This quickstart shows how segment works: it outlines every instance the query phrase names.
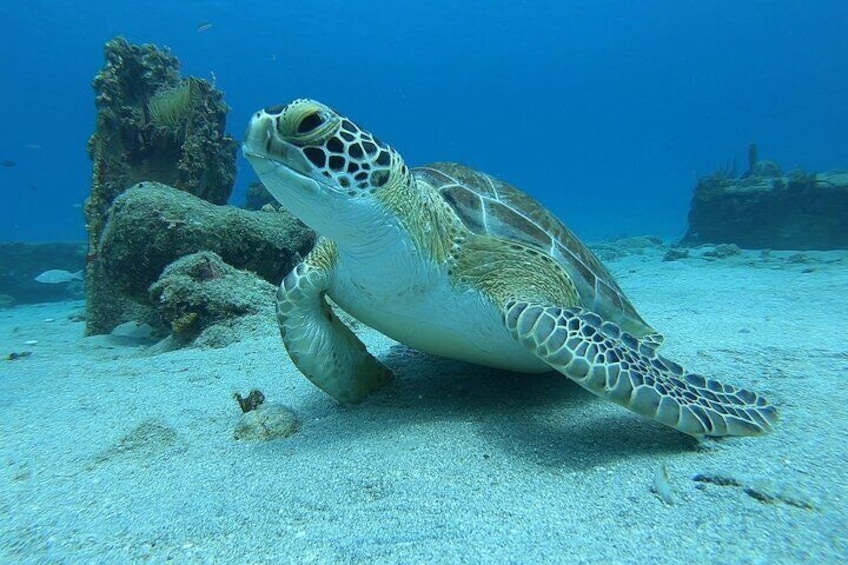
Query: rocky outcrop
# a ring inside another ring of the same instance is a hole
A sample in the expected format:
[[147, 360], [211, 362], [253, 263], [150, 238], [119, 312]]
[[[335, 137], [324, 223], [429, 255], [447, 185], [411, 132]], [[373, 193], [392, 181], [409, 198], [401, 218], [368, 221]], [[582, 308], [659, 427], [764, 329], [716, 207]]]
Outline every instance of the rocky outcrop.
[[238, 339], [240, 334], [236, 329], [247, 317], [256, 316], [266, 323], [274, 323], [274, 295], [276, 287], [249, 272], [233, 268], [214, 253], [205, 251], [183, 257], [168, 266], [160, 278], [150, 288], [150, 300], [170, 331], [173, 344], [178, 346], [192, 343], [199, 346], [222, 347]]
[[134, 300], [144, 302], [151, 284], [157, 280], [169, 264], [184, 256], [203, 251], [212, 251], [233, 267], [252, 272], [275, 286], [314, 245], [314, 233], [285, 211], [249, 211], [229, 206], [216, 206], [189, 194], [158, 183], [140, 183], [117, 198], [112, 206], [99, 246], [99, 260], [105, 273], [120, 291]]
[[[160, 326], [163, 319], [172, 329], [186, 327], [190, 316], [171, 314], [163, 317], [161, 292], [151, 298], [150, 289], [170, 267], [190, 255], [209, 251], [230, 270], [252, 273], [251, 277], [275, 286], [312, 247], [315, 239], [314, 233], [285, 211], [249, 211], [229, 206], [217, 206], [177, 189], [157, 183], [140, 183], [116, 198], [109, 212], [98, 247], [97, 263], [115, 292], [133, 305], [132, 319]], [[209, 262], [210, 280], [218, 281], [220, 268]], [[190, 299], [201, 302], [210, 298], [197, 287], [199, 295]]]
[[[237, 142], [225, 132], [227, 109], [222, 93], [206, 80], [193, 77], [181, 78], [179, 71], [179, 61], [167, 50], [148, 44], [134, 46], [119, 36], [105, 44], [105, 64], [93, 81], [97, 114], [95, 130], [88, 143], [88, 150], [93, 166], [91, 193], [85, 205], [86, 225], [89, 237], [89, 255], [96, 258], [108, 211], [114, 200], [128, 188], [142, 181], [162, 182], [214, 204], [223, 204], [228, 201], [234, 183]], [[86, 280], [88, 333], [106, 333], [120, 323], [134, 317], [134, 306], [124, 300], [96, 259], [88, 265]]]
[[794, 171], [784, 175], [774, 163], [760, 161], [740, 178], [720, 173], [701, 179], [697, 184], [690, 209], [688, 229], [681, 243], [687, 245], [731, 243], [743, 248], [756, 249], [813, 250], [848, 249], [848, 171], [833, 171], [817, 174]]

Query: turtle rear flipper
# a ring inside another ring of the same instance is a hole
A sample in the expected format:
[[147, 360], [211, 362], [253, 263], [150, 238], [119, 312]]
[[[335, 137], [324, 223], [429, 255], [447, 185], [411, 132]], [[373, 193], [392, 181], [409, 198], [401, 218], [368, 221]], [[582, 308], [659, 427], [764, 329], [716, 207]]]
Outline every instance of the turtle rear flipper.
[[655, 343], [645, 343], [620, 329], [617, 325], [581, 308], [563, 308], [510, 300], [503, 309], [504, 323], [513, 337], [551, 366], [594, 394], [613, 401], [633, 411], [693, 436], [735, 436], [756, 435], [770, 430], [777, 421], [777, 410], [762, 397], [753, 392], [685, 371], [681, 366], [659, 355]]

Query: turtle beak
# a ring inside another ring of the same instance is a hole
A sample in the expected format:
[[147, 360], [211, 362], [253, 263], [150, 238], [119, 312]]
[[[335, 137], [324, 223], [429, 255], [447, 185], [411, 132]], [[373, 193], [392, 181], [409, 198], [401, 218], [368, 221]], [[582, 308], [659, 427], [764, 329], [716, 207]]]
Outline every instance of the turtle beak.
[[249, 123], [244, 135], [244, 141], [242, 145], [242, 150], [246, 157], [251, 158], [267, 159], [270, 146], [273, 135], [271, 129], [273, 126], [273, 121], [263, 112], [261, 111], [254, 114]]
[[260, 176], [281, 164], [306, 176], [313, 167], [298, 148], [283, 140], [277, 135], [275, 117], [264, 110], [260, 110], [254, 114], [249, 123], [245, 133], [242, 149], [245, 156], [252, 164]]
[[335, 210], [343, 206], [342, 198], [302, 171], [307, 167], [304, 156], [298, 148], [279, 138], [276, 132], [275, 117], [261, 110], [254, 114], [247, 128], [242, 148], [244, 155], [269, 193], [281, 204], [302, 221], [320, 233], [332, 232], [332, 227], [327, 225]]

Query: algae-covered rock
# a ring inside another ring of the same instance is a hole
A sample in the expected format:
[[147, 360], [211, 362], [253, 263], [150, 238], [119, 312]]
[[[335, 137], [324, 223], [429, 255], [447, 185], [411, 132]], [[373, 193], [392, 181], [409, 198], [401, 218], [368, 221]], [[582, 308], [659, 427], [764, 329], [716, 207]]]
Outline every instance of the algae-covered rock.
[[141, 181], [157, 181], [169, 184], [213, 203], [225, 204], [231, 194], [235, 176], [236, 141], [224, 132], [228, 108], [223, 101], [223, 94], [207, 81], [196, 77], [180, 78], [179, 62], [169, 51], [150, 44], [132, 45], [122, 38], [116, 38], [105, 44], [105, 66], [95, 77], [93, 84], [96, 95], [97, 119], [95, 131], [89, 140], [88, 147], [94, 168], [92, 192], [86, 211], [88, 215], [105, 213], [112, 200], [125, 189]]
[[127, 301], [115, 287], [97, 260], [97, 251], [106, 220], [107, 213], [115, 198], [130, 187], [142, 181], [157, 181], [166, 183], [212, 203], [223, 204], [228, 201], [234, 183], [237, 142], [224, 132], [228, 108], [223, 101], [223, 93], [203, 78], [180, 78], [178, 60], [167, 50], [149, 44], [134, 45], [119, 37], [105, 43], [105, 65], [94, 79], [97, 113], [95, 130], [88, 143], [88, 152], [93, 164], [92, 189], [85, 206], [86, 225], [89, 236], [89, 256], [93, 259], [86, 272], [87, 314], [87, 334], [107, 333], [119, 323], [142, 316], [135, 305]]
[[273, 318], [273, 299], [276, 287], [248, 272], [236, 269], [226, 263], [215, 253], [206, 251], [182, 257], [167, 267], [161, 277], [150, 288], [150, 299], [162, 319], [169, 327], [177, 345], [184, 345], [203, 336], [200, 345], [220, 347], [238, 340], [238, 333], [234, 329], [234, 322], [240, 318], [253, 315], [263, 316], [269, 323]]
[[233, 267], [251, 271], [275, 286], [311, 248], [314, 242], [314, 234], [287, 212], [252, 212], [229, 206], [215, 206], [191, 195], [157, 183], [142, 183], [122, 194], [115, 200], [99, 246], [100, 262], [105, 273], [120, 291], [138, 302], [147, 303], [148, 287], [159, 278], [166, 266], [183, 256], [205, 250], [212, 251]]
[[848, 172], [838, 171], [814, 174], [798, 170], [782, 175], [776, 165], [767, 161], [758, 161], [751, 166], [746, 176], [740, 177], [717, 173], [701, 179], [696, 186], [689, 214], [689, 227], [681, 243], [688, 245], [734, 243], [743, 248], [764, 249], [809, 250], [848, 249]]

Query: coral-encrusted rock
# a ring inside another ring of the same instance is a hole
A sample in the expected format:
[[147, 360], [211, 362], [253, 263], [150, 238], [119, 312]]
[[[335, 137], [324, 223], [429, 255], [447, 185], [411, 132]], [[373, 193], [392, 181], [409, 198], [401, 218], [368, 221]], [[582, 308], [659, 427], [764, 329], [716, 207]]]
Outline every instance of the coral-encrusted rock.
[[681, 243], [689, 245], [732, 243], [744, 248], [756, 248], [811, 250], [848, 249], [848, 171], [837, 171], [810, 175], [797, 170], [782, 177], [777, 170], [762, 171], [754, 168], [754, 173], [746, 178], [739, 179], [718, 175], [701, 179], [696, 187], [689, 215], [689, 228]]
[[[156, 181], [166, 183], [213, 203], [223, 204], [228, 201], [234, 183], [237, 142], [224, 131], [228, 108], [223, 101], [223, 93], [205, 80], [193, 77], [180, 78], [179, 61], [166, 50], [149, 44], [134, 45], [119, 37], [105, 43], [105, 64], [93, 81], [97, 114], [95, 130], [88, 143], [88, 152], [93, 164], [92, 189], [85, 206], [86, 225], [89, 236], [89, 256], [96, 256], [108, 210], [117, 196], [140, 181]], [[87, 317], [87, 334], [107, 333], [121, 322], [139, 318], [144, 315], [114, 287], [98, 262], [94, 260], [86, 271]]]
[[108, 277], [122, 293], [141, 303], [146, 303], [149, 286], [159, 278], [166, 266], [183, 256], [207, 250], [219, 255], [226, 263], [238, 269], [249, 270], [275, 286], [311, 248], [315, 235], [287, 212], [252, 212], [229, 206], [216, 206], [182, 191], [156, 183], [141, 183], [117, 197], [110, 212], [99, 249], [99, 261]]
[[275, 286], [248, 272], [236, 269], [223, 262], [219, 256], [211, 252], [202, 252], [183, 257], [167, 267], [161, 277], [150, 288], [150, 298], [162, 319], [170, 327], [175, 345], [185, 345], [191, 342], [201, 346], [222, 347], [240, 338], [235, 326], [243, 318], [249, 316], [260, 316], [270, 327], [274, 319], [273, 309]]

